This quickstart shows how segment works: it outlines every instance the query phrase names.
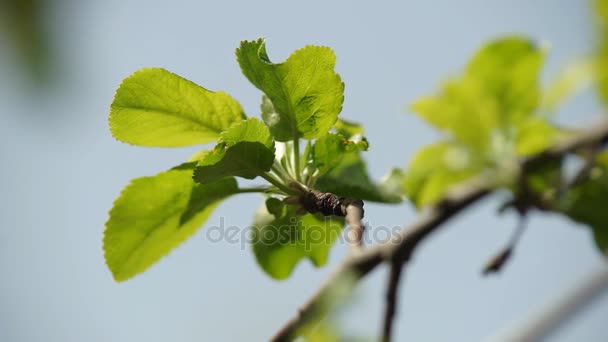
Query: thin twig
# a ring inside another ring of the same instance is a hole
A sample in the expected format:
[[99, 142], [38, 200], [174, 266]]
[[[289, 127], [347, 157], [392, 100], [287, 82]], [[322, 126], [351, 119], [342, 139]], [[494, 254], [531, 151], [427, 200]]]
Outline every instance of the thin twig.
[[346, 213], [345, 218], [346, 222], [349, 227], [347, 234], [347, 240], [350, 246], [351, 251], [355, 252], [359, 250], [363, 247], [363, 242], [364, 226], [362, 222], [363, 217], [364, 213], [363, 208], [363, 202], [359, 201], [352, 201], [346, 206], [345, 211]]
[[398, 260], [393, 260], [390, 265], [389, 278], [387, 284], [385, 314], [383, 324], [383, 335], [382, 342], [390, 342], [392, 337], [392, 330], [396, 310], [398, 303], [398, 290], [403, 266], [402, 262]]
[[510, 258], [512, 256], [513, 252], [525, 229], [528, 215], [526, 214], [520, 216], [516, 229], [511, 236], [509, 241], [507, 245], [498, 253], [488, 261], [482, 271], [482, 275], [486, 275], [499, 272]]
[[[272, 341], [288, 341], [296, 337], [299, 328], [310, 321], [321, 306], [322, 300], [341, 279], [348, 275], [354, 277], [353, 281], [356, 282], [374, 269], [385, 260], [391, 260], [396, 257], [406, 263], [419, 243], [453, 216], [465, 209], [494, 190], [493, 184], [482, 178], [476, 178], [453, 188], [441, 201], [432, 207], [406, 228], [398, 232], [388, 241], [380, 245], [366, 249], [358, 253], [352, 253], [345, 259], [325, 282], [300, 308], [295, 316], [288, 320], [284, 326], [273, 336]], [[584, 146], [596, 146], [608, 140], [608, 122], [603, 122], [582, 133], [570, 140], [561, 142], [537, 155], [521, 162], [522, 170], [532, 170], [546, 162], [567, 154]]]

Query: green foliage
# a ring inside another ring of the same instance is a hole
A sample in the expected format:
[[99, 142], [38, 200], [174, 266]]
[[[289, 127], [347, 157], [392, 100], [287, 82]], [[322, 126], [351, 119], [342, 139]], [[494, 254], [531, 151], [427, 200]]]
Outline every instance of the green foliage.
[[538, 79], [545, 53], [535, 43], [520, 37], [505, 37], [491, 42], [480, 49], [472, 58], [461, 77], [447, 82], [438, 94], [422, 98], [412, 104], [412, 110], [429, 123], [445, 133], [444, 141], [427, 147], [418, 152], [410, 162], [403, 185], [406, 193], [418, 208], [434, 203], [454, 184], [489, 170], [497, 172], [505, 168], [505, 164], [519, 157], [535, 154], [549, 146], [563, 135], [562, 131], [538, 114], [542, 93]]
[[225, 178], [217, 182], [205, 185], [195, 184], [192, 180], [192, 169], [181, 169], [177, 168], [154, 176], [134, 179], [122, 192], [111, 210], [104, 237], [104, 248], [106, 261], [116, 281], [126, 280], [145, 270], [190, 236], [203, 224], [220, 201], [238, 192], [237, 184], [235, 178]]
[[359, 154], [355, 153], [350, 153], [343, 157], [341, 163], [330, 172], [323, 176], [319, 177], [314, 186], [321, 191], [339, 194], [343, 196], [381, 203], [400, 203], [403, 199], [402, 193], [400, 189], [403, 178], [403, 172], [397, 169], [393, 169], [376, 184], [370, 180], [365, 163]]
[[307, 258], [317, 267], [324, 265], [327, 261], [329, 250], [338, 237], [344, 224], [343, 220], [338, 218], [326, 218], [318, 215], [306, 214], [302, 216], [296, 215], [296, 207], [283, 205], [277, 198], [269, 198], [264, 206], [257, 213], [254, 220], [253, 249], [257, 262], [268, 274], [277, 279], [284, 279], [289, 276], [298, 262], [303, 258]]
[[260, 143], [256, 142], [240, 142], [230, 147], [224, 144], [219, 144], [211, 151], [203, 156], [196, 166], [194, 173], [194, 180], [201, 183], [206, 184], [228, 176], [237, 176], [248, 179], [252, 179], [269, 171], [274, 161], [274, 154], [272, 150]]
[[134, 73], [123, 81], [116, 93], [110, 112], [110, 126], [113, 136], [121, 141], [140, 146], [173, 147], [208, 143], [217, 140], [222, 132], [245, 117], [240, 104], [226, 93], [220, 92], [212, 92], [166, 70], [159, 68], [147, 68]]
[[[342, 107], [344, 86], [339, 76], [334, 70], [335, 56], [328, 47], [308, 46], [293, 53], [284, 63], [274, 64], [269, 61], [263, 39], [253, 41], [243, 41], [237, 52], [237, 58], [244, 75], [264, 93], [261, 106], [263, 121], [246, 117], [240, 104], [224, 92], [212, 92], [166, 70], [158, 68], [143, 69], [126, 78], [118, 88], [110, 112], [110, 127], [113, 135], [120, 141], [142, 146], [175, 147], [216, 142], [214, 149], [197, 152], [188, 162], [157, 176], [135, 179], [123, 192], [115, 203], [106, 226], [104, 245], [107, 264], [117, 281], [125, 280], [143, 271], [195, 232], [221, 200], [232, 194], [258, 192], [267, 196], [265, 211], [257, 215], [253, 251], [260, 265], [270, 276], [280, 279], [288, 277], [300, 260], [307, 258], [317, 267], [325, 264], [330, 250], [344, 224], [343, 220], [298, 213], [299, 203], [285, 204], [280, 199], [297, 198], [318, 183], [338, 195], [394, 203], [401, 201], [399, 172], [393, 172], [386, 182], [375, 184], [370, 181], [360, 152], [369, 149], [361, 125], [337, 118]], [[249, 179], [261, 177], [270, 184], [248, 188], [239, 188], [234, 177]], [[299, 153], [300, 139], [306, 139], [304, 154]], [[275, 240], [271, 234], [277, 232]]]
[[368, 144], [366, 140], [355, 141], [347, 140], [340, 134], [330, 133], [318, 139], [312, 146], [312, 163], [318, 171], [319, 175], [324, 175], [339, 165], [346, 155], [347, 153], [360, 151], [364, 151], [368, 149]]
[[[598, 77], [600, 93], [604, 92], [603, 74], [608, 55], [598, 57], [599, 65], [586, 59], [570, 64], [558, 78], [544, 91], [540, 88], [538, 80], [545, 53], [532, 42], [521, 37], [505, 37], [489, 43], [474, 55], [461, 77], [448, 81], [436, 95], [424, 97], [413, 104], [412, 108], [418, 115], [445, 134], [442, 141], [424, 147], [414, 155], [404, 177], [403, 188], [413, 204], [419, 208], [436, 203], [455, 184], [470, 178], [482, 176], [494, 182], [496, 187], [503, 187], [511, 191], [514, 197], [514, 207], [523, 210], [529, 206], [563, 213], [578, 222], [589, 225], [593, 232], [598, 246], [603, 253], [608, 255], [608, 217], [601, 207], [608, 199], [608, 152], [601, 153], [590, 179], [569, 190], [563, 187], [570, 182], [564, 175], [564, 158], [555, 158], [528, 170], [520, 170], [518, 166], [521, 159], [541, 152], [570, 134], [569, 130], [559, 128], [550, 122], [545, 114], [555, 110], [564, 99], [590, 80], [592, 76]], [[606, 1], [598, 2], [600, 25], [604, 33], [608, 33], [605, 12]]]
[[301, 137], [307, 139], [319, 138], [326, 134], [335, 122], [342, 108], [344, 85], [339, 76], [334, 70], [335, 56], [331, 49], [326, 47], [308, 46], [296, 51], [284, 63], [272, 64], [266, 52], [264, 39], [259, 39], [255, 41], [243, 41], [236, 52], [237, 58], [243, 73], [249, 80], [253, 84], [266, 95], [267, 99], [263, 101], [263, 119], [272, 131], [273, 135], [277, 141], [289, 141]]
[[220, 141], [213, 150], [203, 155], [195, 168], [194, 175], [195, 181], [202, 183], [209, 183], [225, 177], [234, 176], [251, 179], [264, 174], [269, 171], [274, 162], [274, 142], [267, 126], [254, 117], [234, 125], [220, 135]]
[[595, 0], [595, 6], [597, 17], [597, 23], [599, 35], [597, 52], [596, 57], [596, 68], [595, 73], [597, 81], [599, 95], [607, 105], [608, 103], [608, 1], [604, 0]]
[[458, 183], [480, 172], [482, 165], [478, 162], [471, 160], [471, 153], [466, 148], [445, 142], [441, 142], [429, 145], [418, 151], [412, 160], [406, 176], [403, 182], [404, 191], [409, 195], [409, 200], [418, 207], [422, 207], [434, 203], [439, 200], [450, 185]]
[[589, 180], [572, 189], [565, 195], [561, 201], [559, 210], [575, 221], [587, 225], [592, 229], [597, 246], [604, 255], [608, 257], [608, 213], [604, 207], [605, 203], [608, 203], [608, 152], [603, 152], [597, 159], [596, 167], [591, 172], [591, 176]]
[[592, 59], [586, 58], [572, 62], [565, 67], [551, 83], [544, 92], [541, 106], [543, 110], [550, 113], [555, 111], [560, 105], [572, 95], [585, 88], [593, 80], [595, 69], [595, 65]]

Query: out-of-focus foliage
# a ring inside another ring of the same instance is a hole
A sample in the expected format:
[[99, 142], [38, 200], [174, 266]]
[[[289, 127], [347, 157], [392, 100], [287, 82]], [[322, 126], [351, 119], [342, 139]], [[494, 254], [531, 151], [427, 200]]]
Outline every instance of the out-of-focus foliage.
[[604, 102], [608, 104], [608, 0], [594, 0], [595, 4], [596, 18], [598, 37], [598, 43], [596, 59], [596, 74], [598, 86], [598, 91]]
[[548, 113], [554, 112], [567, 97], [595, 78], [604, 100], [608, 99], [608, 1], [596, 1], [600, 34], [600, 48], [597, 57], [582, 59], [571, 64], [544, 90], [539, 86], [539, 76], [545, 53], [536, 43], [521, 37], [505, 37], [489, 43], [474, 55], [462, 75], [445, 83], [435, 95], [424, 97], [413, 104], [412, 108], [419, 116], [444, 133], [442, 141], [424, 147], [415, 154], [406, 171], [403, 187], [410, 200], [419, 208], [436, 203], [455, 184], [472, 177], [483, 177], [512, 192], [515, 206], [519, 210], [529, 205], [565, 214], [575, 221], [588, 225], [592, 230], [597, 244], [603, 254], [608, 254], [608, 217], [602, 207], [608, 200], [608, 156], [605, 152], [600, 155], [588, 179], [572, 188], [567, 186], [572, 180], [567, 178], [563, 170], [564, 158], [549, 160], [531, 170], [519, 170], [519, 161], [542, 151], [569, 136], [573, 129], [559, 128], [550, 121]]
[[10, 45], [15, 52], [17, 58], [22, 61], [24, 67], [32, 77], [34, 81], [45, 81], [50, 75], [50, 67], [52, 63], [47, 30], [44, 18], [45, 11], [51, 4], [53, 0], [0, 0], [0, 34], [5, 35]]
[[520, 157], [535, 154], [552, 144], [561, 135], [561, 131], [538, 113], [543, 92], [539, 84], [539, 75], [545, 55], [544, 50], [534, 42], [522, 37], [505, 37], [491, 42], [483, 47], [474, 55], [461, 76], [446, 82], [435, 95], [424, 97], [414, 102], [411, 108], [419, 116], [444, 133], [444, 142], [423, 148], [415, 155], [406, 171], [404, 188], [411, 201], [419, 208], [434, 203], [454, 184], [489, 170], [503, 170], [508, 162]]
[[604, 255], [608, 256], [608, 212], [605, 207], [608, 202], [608, 152], [603, 152], [597, 158], [596, 166], [590, 171], [590, 179], [569, 190], [561, 200], [559, 209], [573, 220], [587, 225], [592, 229], [596, 243], [598, 247]]

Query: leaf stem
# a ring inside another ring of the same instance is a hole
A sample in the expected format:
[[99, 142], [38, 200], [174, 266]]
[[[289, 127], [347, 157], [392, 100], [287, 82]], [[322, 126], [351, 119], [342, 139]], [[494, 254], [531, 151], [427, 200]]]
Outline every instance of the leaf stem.
[[294, 194], [295, 192], [296, 191], [288, 187], [273, 176], [267, 173], [262, 173], [261, 176], [263, 178], [273, 185], [287, 194]]
[[295, 177], [298, 182], [301, 182], [301, 178], [300, 161], [301, 157], [300, 155], [299, 146], [300, 142], [299, 141], [299, 137], [295, 137], [293, 141], [293, 148], [294, 154], [293, 158], [294, 158]]
[[272, 166], [271, 169], [278, 177], [284, 180], [291, 178], [291, 177], [287, 171], [277, 162], [275, 161]]
[[240, 188], [238, 189], [238, 193], [263, 193], [269, 191], [269, 187], [261, 186], [259, 187]]

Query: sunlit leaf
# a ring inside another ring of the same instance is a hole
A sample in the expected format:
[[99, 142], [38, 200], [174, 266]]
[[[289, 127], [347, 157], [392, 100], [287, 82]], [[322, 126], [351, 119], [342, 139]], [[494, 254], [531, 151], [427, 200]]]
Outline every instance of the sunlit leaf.
[[518, 155], [525, 156], [529, 156], [538, 153], [551, 146], [558, 139], [564, 135], [558, 128], [547, 121], [547, 120], [540, 117], [533, 117], [519, 124], [517, 128], [517, 135], [515, 148]]
[[598, 51], [596, 58], [595, 73], [598, 89], [599, 94], [601, 99], [603, 100], [604, 104], [608, 104], [608, 24], [606, 24], [601, 36]]
[[431, 124], [445, 132], [455, 140], [475, 150], [483, 151], [490, 146], [489, 141], [496, 129], [503, 130], [529, 117], [538, 107], [540, 99], [540, 90], [538, 82], [539, 73], [544, 57], [543, 50], [529, 40], [517, 37], [506, 37], [494, 41], [481, 48], [469, 63], [464, 74], [459, 78], [448, 81], [437, 95], [425, 97], [415, 102], [410, 108]]
[[203, 185], [194, 183], [192, 179], [192, 169], [188, 167], [175, 169], [152, 176], [134, 179], [122, 192], [110, 212], [110, 217], [106, 224], [103, 244], [106, 262], [116, 281], [124, 281], [145, 270], [193, 234], [208, 218], [217, 205], [225, 198], [237, 192], [237, 184], [235, 178], [226, 178], [214, 183]]
[[342, 134], [345, 138], [349, 139], [354, 136], [362, 136], [364, 133], [364, 129], [362, 125], [358, 123], [339, 118], [334, 124], [334, 128], [338, 134]]
[[208, 183], [213, 182], [224, 177], [235, 176], [252, 179], [270, 170], [275, 158], [274, 151], [274, 142], [266, 125], [257, 119], [249, 118], [232, 126], [220, 135], [220, 143], [211, 151], [203, 152], [196, 155], [199, 160], [194, 172], [194, 180], [201, 183]]
[[[275, 200], [269, 199], [266, 206], [261, 207], [254, 220], [254, 226], [252, 244], [254, 253], [257, 261], [263, 270], [273, 278], [282, 279], [289, 277], [295, 267], [302, 259], [307, 258], [317, 267], [323, 266], [327, 261], [328, 255], [331, 247], [338, 237], [343, 227], [343, 219], [325, 217], [308, 214], [301, 216], [295, 215], [295, 206], [280, 206]], [[268, 211], [279, 212], [283, 215], [277, 218]]]
[[263, 99], [262, 108], [262, 115], [264, 120], [270, 127], [274, 138], [278, 141], [288, 141], [298, 137], [309, 139], [317, 138], [325, 135], [335, 122], [342, 107], [344, 86], [338, 74], [334, 71], [335, 61], [335, 56], [330, 48], [315, 46], [308, 46], [293, 53], [285, 62], [276, 64], [271, 62], [266, 52], [264, 39], [259, 39], [255, 41], [243, 41], [236, 52], [238, 61], [245, 76], [259, 89], [264, 92], [267, 98]]
[[594, 6], [597, 17], [600, 23], [600, 24], [608, 26], [608, 1], [606, 0], [594, 0]]
[[411, 109], [432, 125], [448, 134], [452, 138], [474, 149], [482, 151], [488, 148], [492, 130], [498, 126], [499, 116], [498, 109], [495, 101], [485, 95], [482, 83], [475, 79], [465, 79], [461, 81], [450, 81], [445, 84], [438, 95], [420, 98], [412, 104]]
[[222, 132], [245, 117], [240, 104], [226, 93], [209, 91], [192, 82], [161, 68], [147, 68], [138, 71], [125, 79], [118, 89], [111, 106], [110, 117], [110, 126], [113, 136], [121, 141], [136, 145], [145, 146], [172, 147], [209, 143], [217, 140]]
[[560, 105], [573, 95], [579, 92], [589, 85], [593, 79], [594, 71], [594, 63], [588, 59], [581, 59], [567, 65], [549, 85], [543, 94], [542, 99], [542, 109], [549, 112], [554, 112], [557, 108]]
[[483, 47], [473, 58], [469, 64], [466, 72], [468, 76], [481, 80], [484, 88], [488, 95], [496, 101], [501, 114], [501, 119], [510, 122], [515, 122], [532, 114], [538, 106], [540, 98], [539, 73], [544, 61], [544, 52], [537, 43], [525, 38], [514, 36], [499, 39], [492, 42]]

